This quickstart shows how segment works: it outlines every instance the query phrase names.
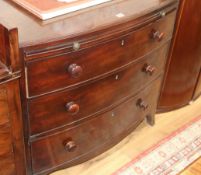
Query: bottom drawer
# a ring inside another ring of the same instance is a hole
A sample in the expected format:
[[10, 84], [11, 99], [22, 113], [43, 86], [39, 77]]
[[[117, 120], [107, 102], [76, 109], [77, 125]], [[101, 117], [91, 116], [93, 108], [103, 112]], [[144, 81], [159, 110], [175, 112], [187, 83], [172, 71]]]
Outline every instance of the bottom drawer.
[[[160, 85], [161, 83], [161, 78], [159, 78], [150, 85], [143, 90], [136, 96], [129, 99], [112, 110], [101, 115], [91, 120], [73, 128], [66, 130], [56, 134], [35, 139], [31, 144], [32, 164], [34, 174], [41, 174], [48, 173], [58, 168], [65, 167], [73, 165], [80, 163], [101, 153], [107, 149], [111, 147], [118, 142], [124, 137], [128, 135], [146, 116], [154, 116], [156, 108]], [[140, 100], [144, 101], [144, 103], [139, 104]]]

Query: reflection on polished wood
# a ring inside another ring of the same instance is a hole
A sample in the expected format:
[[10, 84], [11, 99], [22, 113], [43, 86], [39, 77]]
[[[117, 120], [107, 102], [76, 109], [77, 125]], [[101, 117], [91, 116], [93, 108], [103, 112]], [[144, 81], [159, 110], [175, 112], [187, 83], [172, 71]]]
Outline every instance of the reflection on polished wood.
[[177, 17], [177, 21], [172, 47], [170, 50], [169, 61], [168, 59], [167, 70], [165, 76], [158, 107], [160, 111], [165, 111], [175, 109], [183, 106], [188, 104], [192, 100], [198, 97], [201, 93], [201, 77], [199, 81], [199, 76], [201, 68], [201, 16], [201, 0], [182, 0], [181, 3], [179, 13]]

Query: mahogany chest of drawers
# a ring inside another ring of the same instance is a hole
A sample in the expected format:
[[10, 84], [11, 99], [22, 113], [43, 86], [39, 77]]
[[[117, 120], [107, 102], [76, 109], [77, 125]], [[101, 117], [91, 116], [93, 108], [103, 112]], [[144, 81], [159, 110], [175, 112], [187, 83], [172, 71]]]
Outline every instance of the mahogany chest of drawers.
[[[12, 4], [4, 1], [0, 4], [15, 14], [17, 20], [11, 25], [18, 28], [17, 48], [20, 50], [16, 54], [20, 66], [16, 69], [21, 71], [20, 87], [22, 100], [25, 150], [27, 167], [27, 174], [41, 175], [50, 173], [56, 170], [81, 163], [107, 150], [120, 141], [130, 133], [146, 118], [149, 124], [154, 125], [154, 119], [168, 52], [172, 37], [178, 4], [178, 0], [141, 0], [128, 0], [124, 1], [116, 1], [70, 16], [66, 16], [43, 22], [36, 19]], [[3, 22], [0, 14], [0, 22], [9, 31], [11, 17]], [[6, 10], [2, 14], [7, 15]]]

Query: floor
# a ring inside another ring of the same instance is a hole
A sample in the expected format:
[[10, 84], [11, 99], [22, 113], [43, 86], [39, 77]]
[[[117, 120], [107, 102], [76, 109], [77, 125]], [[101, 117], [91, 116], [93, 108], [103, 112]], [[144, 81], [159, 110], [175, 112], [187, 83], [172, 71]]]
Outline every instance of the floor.
[[[181, 109], [166, 113], [156, 115], [156, 125], [153, 127], [149, 126], [145, 121], [131, 134], [121, 142], [117, 145], [108, 151], [93, 159], [80, 165], [70, 168], [53, 173], [52, 175], [109, 175], [114, 172], [125, 164], [129, 162], [136, 156], [140, 153], [148, 148], [178, 128], [194, 118], [201, 115], [201, 97], [191, 104]], [[198, 167], [199, 171], [201, 170], [201, 160], [198, 160], [197, 164], [193, 164], [191, 167], [186, 169], [181, 175], [201, 175], [201, 173], [195, 174], [195, 167]], [[190, 174], [191, 170], [193, 173]]]
[[180, 174], [181, 175], [201, 175], [201, 158], [199, 159], [191, 165]]

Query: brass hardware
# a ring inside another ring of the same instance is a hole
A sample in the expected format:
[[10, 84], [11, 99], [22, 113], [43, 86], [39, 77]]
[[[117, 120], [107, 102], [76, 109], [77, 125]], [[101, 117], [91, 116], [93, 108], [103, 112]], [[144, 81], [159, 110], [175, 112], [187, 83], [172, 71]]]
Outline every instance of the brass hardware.
[[76, 51], [80, 49], [80, 43], [79, 42], [75, 42], [74, 41], [73, 46], [74, 51]]
[[143, 71], [151, 76], [153, 75], [156, 70], [157, 69], [153, 66], [148, 64], [145, 64], [143, 68]]
[[152, 38], [160, 42], [161, 41], [163, 40], [165, 34], [162, 32], [156, 30], [152, 30]]
[[119, 79], [119, 75], [116, 75], [115, 78], [115, 80], [118, 80]]
[[166, 12], [162, 11], [164, 12], [160, 12], [160, 16], [163, 17], [167, 16], [166, 15]]
[[122, 40], [121, 42], [121, 46], [124, 46], [125, 44], [125, 40]]

